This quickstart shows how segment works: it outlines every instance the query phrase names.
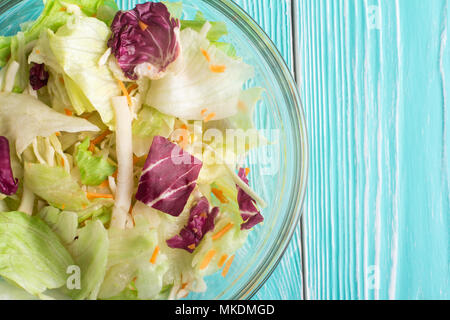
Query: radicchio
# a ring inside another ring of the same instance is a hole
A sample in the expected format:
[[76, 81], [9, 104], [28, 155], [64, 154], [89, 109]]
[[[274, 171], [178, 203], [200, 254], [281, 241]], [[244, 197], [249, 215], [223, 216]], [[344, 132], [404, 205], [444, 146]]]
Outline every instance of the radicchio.
[[136, 195], [136, 199], [156, 209], [173, 216], [179, 216], [182, 212], [189, 198], [195, 187], [202, 166], [202, 162], [165, 138], [157, 135], [154, 139], [140, 179], [138, 190]]
[[191, 210], [189, 220], [187, 226], [182, 229], [179, 235], [177, 235], [167, 241], [167, 245], [171, 248], [176, 249], [183, 249], [191, 253], [193, 252], [203, 238], [206, 233], [214, 229], [214, 222], [219, 212], [219, 207], [214, 207], [211, 211], [208, 200], [204, 197], [199, 200], [199, 201]]
[[166, 6], [162, 3], [146, 2], [148, 3], [136, 5], [135, 9], [128, 11], [118, 11], [111, 26], [112, 36], [108, 42], [108, 46], [112, 51], [117, 60], [118, 64], [127, 77], [133, 80], [138, 80], [138, 75], [136, 71], [137, 67], [144, 66], [142, 73], [154, 80], [161, 78], [168, 67], [172, 63], [177, 59], [180, 54], [179, 32], [180, 28], [180, 20], [172, 18]]
[[[238, 198], [237, 198], [241, 216], [245, 222], [241, 226], [241, 230], [248, 230], [252, 228], [256, 225], [264, 221], [263, 217], [257, 208], [256, 208], [254, 200], [243, 190], [237, 185], [238, 191]], [[244, 181], [248, 186], [249, 182], [246, 175], [245, 169], [240, 169], [238, 175], [242, 181]]]
[[10, 156], [9, 141], [4, 137], [0, 136], [0, 193], [5, 195], [10, 196], [16, 193], [18, 188], [18, 180], [14, 179], [12, 170], [11, 165]]
[[47, 85], [49, 78], [49, 74], [45, 69], [45, 65], [43, 64], [33, 64], [33, 65], [30, 70], [30, 75], [29, 79], [31, 85], [34, 90], [38, 90]]

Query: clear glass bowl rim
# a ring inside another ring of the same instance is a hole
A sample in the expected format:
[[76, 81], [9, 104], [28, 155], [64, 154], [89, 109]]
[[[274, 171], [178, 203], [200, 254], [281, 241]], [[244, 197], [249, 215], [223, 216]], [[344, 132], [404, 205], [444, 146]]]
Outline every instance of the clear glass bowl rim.
[[[294, 154], [295, 160], [300, 164], [295, 173], [295, 184], [294, 188], [298, 190], [296, 197], [291, 197], [289, 200], [291, 204], [292, 210], [286, 217], [282, 227], [278, 232], [277, 241], [268, 251], [264, 267], [254, 273], [246, 284], [236, 292], [232, 298], [234, 300], [251, 299], [265, 283], [270, 277], [280, 262], [291, 240], [302, 215], [308, 177], [309, 159], [309, 153], [308, 138], [305, 115], [299, 92], [297, 88], [296, 82], [287, 65], [274, 43], [253, 18], [252, 18], [239, 6], [230, 0], [199, 0], [214, 8], [227, 17], [233, 20], [247, 36], [256, 41], [259, 49], [272, 61], [271, 65], [277, 67], [272, 70], [279, 83], [289, 94], [290, 105], [287, 106], [294, 117], [295, 122], [298, 126], [299, 139], [295, 141], [299, 143], [297, 147], [301, 154]], [[0, 2], [0, 15], [7, 11], [21, 2], [26, 0], [5, 0]]]

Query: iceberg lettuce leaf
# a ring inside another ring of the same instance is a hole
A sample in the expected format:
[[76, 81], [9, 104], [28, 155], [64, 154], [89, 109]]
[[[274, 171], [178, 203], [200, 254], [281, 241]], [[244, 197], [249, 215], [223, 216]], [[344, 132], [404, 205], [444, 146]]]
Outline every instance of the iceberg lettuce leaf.
[[55, 233], [48, 227], [46, 223], [36, 217], [29, 216], [20, 212], [9, 212], [7, 213], [0, 213], [0, 275], [12, 281], [30, 293], [38, 296], [42, 294], [45, 290], [59, 288], [66, 284], [67, 275], [66, 273], [67, 267], [74, 264], [72, 258]]
[[24, 94], [6, 93], [0, 93], [0, 136], [5, 136], [16, 149], [17, 154], [21, 154], [33, 141], [37, 137], [47, 137], [57, 132], [69, 132], [98, 131], [99, 129], [88, 121], [81, 118], [67, 116], [53, 110], [37, 99], [29, 95]]

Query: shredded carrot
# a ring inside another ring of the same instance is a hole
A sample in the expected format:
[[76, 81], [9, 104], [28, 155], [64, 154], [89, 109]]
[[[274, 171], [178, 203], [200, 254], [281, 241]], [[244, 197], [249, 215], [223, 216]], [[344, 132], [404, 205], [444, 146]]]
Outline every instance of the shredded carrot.
[[245, 168], [245, 175], [248, 176], [250, 172], [250, 169], [249, 168]]
[[184, 123], [180, 128], [184, 130], [187, 130], [188, 128]]
[[216, 254], [216, 250], [212, 249], [214, 250], [211, 250], [207, 253], [200, 266], [200, 270], [203, 270], [207, 268], [210, 263], [212, 259], [215, 255]]
[[215, 73], [224, 73], [226, 70], [226, 66], [224, 65], [210, 65], [209, 67], [212, 72]]
[[62, 210], [64, 210], [66, 206], [65, 205], [64, 203], [61, 207]]
[[209, 54], [206, 50], [202, 49], [201, 50], [201, 51], [203, 55], [208, 62], [211, 62], [211, 59]]
[[109, 186], [109, 181], [107, 180], [103, 181], [99, 186], [99, 187], [104, 188], [110, 187]]
[[94, 18], [98, 17], [97, 16], [95, 13], [91, 16]]
[[102, 142], [106, 137], [112, 133], [110, 130], [105, 130], [102, 134], [95, 138], [96, 139], [91, 140], [90, 145], [88, 150], [92, 152], [96, 151], [95, 150], [95, 146]]
[[149, 71], [152, 70], [152, 66], [150, 65], [148, 65], [147, 68]]
[[74, 113], [70, 110], [66, 108], [64, 110], [66, 115], [68, 116], [72, 116], [73, 114]]
[[138, 24], [142, 31], [145, 31], [148, 27], [148, 25], [143, 22], [140, 20], [139, 20]]
[[186, 288], [188, 285], [188, 283], [183, 283], [181, 287], [182, 290]]
[[151, 258], [150, 261], [151, 264], [155, 264], [156, 262], [156, 260], [160, 250], [159, 246], [156, 246], [153, 253]]
[[225, 278], [228, 273], [235, 256], [233, 255], [227, 262], [225, 265], [224, 269], [222, 271], [222, 276]]
[[114, 199], [112, 194], [103, 194], [87, 192], [86, 195], [89, 200], [98, 199]]
[[116, 169], [116, 170], [113, 174], [112, 176], [117, 179], [118, 173], [118, 169]]
[[87, 206], [84, 204], [82, 205], [82, 209], [86, 209]]
[[212, 238], [214, 241], [219, 239], [224, 236], [227, 232], [229, 232], [234, 225], [233, 223], [228, 223], [224, 228], [215, 234]]
[[211, 113], [207, 116], [204, 118], [204, 121], [205, 123], [210, 121], [214, 118], [216, 117], [216, 113], [212, 112], [214, 113]]
[[59, 77], [59, 80], [63, 85], [65, 82], [63, 77]]
[[221, 268], [222, 268], [222, 267], [226, 261], [228, 257], [228, 255], [227, 254], [223, 254], [218, 263], [218, 267]]
[[212, 192], [217, 198], [220, 202], [226, 204], [224, 203], [229, 203], [229, 201], [224, 195], [222, 191], [216, 188], [212, 188], [211, 190]]
[[208, 109], [204, 108], [206, 109], [204, 109], [201, 111], [201, 115], [203, 116], [207, 113]]
[[40, 50], [38, 48], [36, 51], [36, 54], [40, 54]]
[[61, 166], [63, 166], [64, 168], [65, 162], [64, 158], [61, 158]]
[[55, 136], [60, 137], [61, 135], [61, 133], [59, 132], [55, 132]]
[[184, 150], [186, 147], [189, 143], [189, 131], [185, 129], [183, 129], [179, 141], [180, 145]]
[[134, 83], [135, 84], [131, 84], [128, 88], [127, 91], [130, 95], [132, 91], [138, 88], [138, 85]]
[[195, 243], [190, 245], [189, 244], [188, 249], [193, 250], [195, 250], [196, 246]]
[[121, 80], [117, 80], [118, 83], [121, 89], [124, 96], [126, 96], [127, 100], [129, 106], [133, 105], [132, 104], [131, 96], [129, 95], [128, 91], [125, 86], [123, 82]]
[[66, 7], [62, 7], [62, 9], [61, 7], [59, 11], [63, 12], [67, 11], [67, 8]]

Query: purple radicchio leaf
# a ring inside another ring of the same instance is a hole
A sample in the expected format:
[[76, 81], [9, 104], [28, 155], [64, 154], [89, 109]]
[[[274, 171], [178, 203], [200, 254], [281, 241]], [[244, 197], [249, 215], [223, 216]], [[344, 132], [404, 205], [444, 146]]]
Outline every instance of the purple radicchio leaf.
[[45, 69], [45, 65], [43, 64], [33, 64], [33, 65], [30, 70], [30, 75], [29, 79], [31, 85], [34, 90], [38, 90], [47, 85], [49, 78], [49, 74]]
[[[257, 208], [253, 199], [247, 194], [237, 185], [238, 191], [238, 198], [237, 198], [241, 216], [245, 222], [241, 226], [241, 230], [249, 230], [258, 224], [264, 221], [263, 217]], [[249, 181], [246, 176], [245, 169], [240, 169], [238, 175], [241, 179], [243, 181], [249, 186]]]
[[211, 211], [208, 200], [204, 197], [199, 200], [199, 201], [191, 210], [187, 226], [182, 229], [179, 235], [177, 235], [167, 241], [168, 247], [175, 249], [183, 249], [191, 253], [192, 253], [201, 241], [206, 233], [214, 229], [215, 219], [219, 212], [219, 207], [214, 207]]
[[160, 136], [155, 136], [141, 176], [137, 193], [136, 199], [156, 209], [173, 216], [179, 216], [182, 212], [189, 198], [195, 187], [202, 166], [202, 162], [165, 138]]
[[18, 188], [18, 180], [14, 179], [12, 170], [11, 166], [10, 155], [9, 141], [4, 137], [0, 136], [0, 193], [5, 195], [10, 196], [16, 193]]
[[166, 6], [162, 3], [146, 2], [148, 3], [136, 5], [135, 9], [128, 11], [119, 11], [116, 15], [111, 26], [112, 36], [108, 42], [108, 46], [111, 50], [117, 60], [118, 64], [126, 76], [133, 80], [138, 80], [138, 75], [135, 68], [146, 64], [143, 73], [154, 80], [161, 78], [168, 67], [177, 59], [180, 54], [179, 32], [180, 28], [180, 21], [172, 17]]

